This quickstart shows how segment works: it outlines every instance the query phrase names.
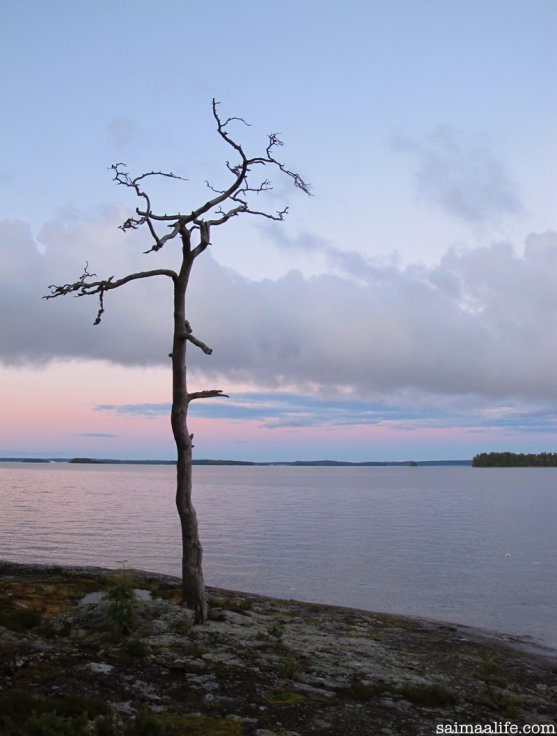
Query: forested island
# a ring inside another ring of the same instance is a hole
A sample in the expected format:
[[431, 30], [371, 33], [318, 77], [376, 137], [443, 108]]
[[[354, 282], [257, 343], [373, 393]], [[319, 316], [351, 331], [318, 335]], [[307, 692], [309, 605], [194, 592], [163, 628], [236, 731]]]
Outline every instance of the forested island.
[[472, 467], [557, 467], [557, 452], [550, 453], [544, 452], [536, 454], [532, 453], [492, 452], [488, 453], [480, 453], [473, 458]]

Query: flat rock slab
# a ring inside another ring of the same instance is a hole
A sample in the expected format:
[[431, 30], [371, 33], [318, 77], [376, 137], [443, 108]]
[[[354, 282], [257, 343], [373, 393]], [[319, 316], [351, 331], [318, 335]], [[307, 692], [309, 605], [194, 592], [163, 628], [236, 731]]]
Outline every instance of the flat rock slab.
[[[193, 626], [190, 613], [177, 604], [180, 585], [174, 578], [134, 571], [138, 587], [153, 593], [136, 602], [136, 627], [126, 636], [114, 639], [107, 605], [102, 600], [80, 607], [82, 596], [103, 588], [107, 570], [34, 566], [0, 563], [0, 701], [11, 693], [30, 693], [44, 705], [63, 693], [66, 700], [84, 696], [112, 706], [115, 734], [123, 733], [128, 720], [150, 714], [168, 736], [184, 733], [253, 736], [324, 734], [350, 736], [387, 733], [431, 736], [440, 724], [510, 722], [551, 724], [557, 711], [557, 662], [552, 653], [510, 637], [491, 635], [470, 628], [330, 606], [267, 598], [238, 592], [209, 589], [210, 619], [204, 626]], [[17, 619], [20, 611], [27, 611], [28, 625]]]

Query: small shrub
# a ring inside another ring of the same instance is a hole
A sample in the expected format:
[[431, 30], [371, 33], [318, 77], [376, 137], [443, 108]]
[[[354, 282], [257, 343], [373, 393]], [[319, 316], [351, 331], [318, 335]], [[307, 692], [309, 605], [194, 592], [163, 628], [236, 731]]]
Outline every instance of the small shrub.
[[108, 603], [107, 611], [115, 637], [120, 638], [131, 633], [135, 628], [137, 620], [137, 602], [135, 591], [137, 584], [134, 575], [129, 571], [124, 569], [110, 575], [106, 585], [104, 598]]
[[159, 594], [160, 584], [158, 580], [153, 580], [149, 582], [149, 584], [148, 589], [152, 598], [156, 598]]
[[288, 657], [279, 661], [278, 671], [279, 675], [283, 678], [292, 680], [297, 673], [301, 670], [301, 665], [298, 659], [294, 657]]
[[273, 624], [269, 629], [269, 635], [277, 639], [277, 640], [281, 640], [284, 634], [284, 631], [282, 627], [277, 624]]

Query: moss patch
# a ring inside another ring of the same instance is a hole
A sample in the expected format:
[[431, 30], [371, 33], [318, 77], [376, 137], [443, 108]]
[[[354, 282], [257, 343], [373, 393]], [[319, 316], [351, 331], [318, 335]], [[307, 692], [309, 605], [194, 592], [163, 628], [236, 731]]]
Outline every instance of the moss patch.
[[13, 691], [9, 692], [0, 692], [0, 733], [21, 736], [84, 736], [88, 733], [87, 725], [99, 716], [108, 716], [111, 710], [102, 701], [83, 696], [71, 696], [64, 698], [47, 698], [37, 697], [22, 691]]
[[443, 687], [436, 685], [426, 685], [417, 684], [413, 685], [406, 685], [400, 688], [400, 692], [405, 699], [416, 705], [425, 707], [440, 708], [457, 705], [459, 699], [453, 692]]
[[160, 721], [163, 725], [165, 736], [243, 736], [244, 732], [244, 728], [242, 723], [231, 719], [221, 719], [209, 717], [186, 714], [165, 714], [160, 717]]
[[290, 705], [303, 702], [307, 699], [301, 694], [289, 689], [280, 687], [276, 687], [266, 693], [265, 698], [268, 703], [272, 705]]

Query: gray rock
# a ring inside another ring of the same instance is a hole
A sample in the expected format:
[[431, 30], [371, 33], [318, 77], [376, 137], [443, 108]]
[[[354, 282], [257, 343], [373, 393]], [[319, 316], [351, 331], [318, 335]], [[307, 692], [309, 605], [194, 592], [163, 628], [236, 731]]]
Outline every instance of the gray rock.
[[184, 637], [176, 634], [166, 633], [161, 633], [153, 636], [148, 637], [147, 640], [148, 644], [153, 646], [160, 647], [168, 647], [179, 644], [183, 645], [187, 645], [187, 640], [184, 639]]
[[85, 665], [86, 668], [95, 673], [100, 674], [108, 674], [113, 671], [114, 667], [108, 663], [96, 662], [90, 662]]

